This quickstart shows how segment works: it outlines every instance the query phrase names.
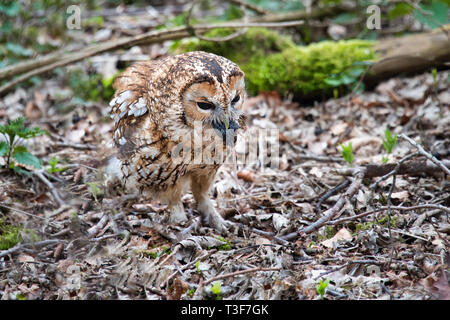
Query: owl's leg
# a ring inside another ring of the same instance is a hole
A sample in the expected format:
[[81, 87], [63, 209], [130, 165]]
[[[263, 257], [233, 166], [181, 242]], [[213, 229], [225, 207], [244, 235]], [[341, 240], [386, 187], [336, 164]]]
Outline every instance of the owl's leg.
[[170, 191], [169, 198], [168, 207], [170, 212], [170, 216], [169, 221], [172, 224], [177, 224], [188, 220], [181, 200], [181, 190], [179, 190], [175, 189]]
[[191, 184], [192, 192], [197, 203], [197, 208], [199, 212], [200, 212], [205, 223], [219, 231], [226, 231], [227, 227], [227, 222], [222, 217], [215, 209], [208, 195], [208, 192], [213, 181], [215, 174], [215, 170], [212, 174], [205, 176], [196, 176], [191, 178]]

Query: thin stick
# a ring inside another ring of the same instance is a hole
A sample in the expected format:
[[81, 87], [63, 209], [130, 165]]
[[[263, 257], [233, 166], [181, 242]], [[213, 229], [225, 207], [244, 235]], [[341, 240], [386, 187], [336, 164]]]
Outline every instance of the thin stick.
[[[227, 36], [221, 37], [205, 37], [201, 35], [196, 32], [195, 28], [192, 27], [191, 23], [190, 23], [193, 10], [195, 6], [199, 1], [200, 0], [194, 0], [187, 14], [186, 19], [186, 25], [188, 29], [192, 32], [193, 36], [197, 37], [199, 39], [207, 41], [218, 42], [222, 42], [231, 40], [242, 35], [246, 32], [248, 28], [246, 27], [235, 32]], [[244, 6], [241, 5], [241, 9], [244, 14], [244, 20], [243, 18], [244, 23], [248, 23], [248, 17], [245, 10]]]
[[[183, 26], [165, 30], [160, 30], [152, 31], [131, 37], [126, 37], [90, 46], [78, 52], [72, 52], [62, 56], [58, 59], [50, 64], [37, 68], [33, 69], [0, 87], [0, 96], [4, 94], [18, 84], [32, 77], [52, 70], [56, 68], [80, 61], [88, 57], [119, 49], [123, 47], [129, 47], [137, 45], [163, 42], [169, 40], [173, 40], [185, 38], [191, 36], [193, 29], [198, 35], [214, 29], [221, 28], [251, 28], [264, 27], [268, 28], [279, 27], [291, 27], [303, 24], [303, 21], [290, 21], [288, 22], [266, 23], [248, 23], [236, 22], [211, 25], [212, 24], [196, 25], [190, 28]], [[14, 73], [14, 70], [10, 70], [9, 74]], [[0, 71], [0, 80], [3, 78]]]
[[240, 270], [235, 272], [230, 273], [216, 276], [209, 279], [203, 282], [204, 287], [205, 286], [214, 281], [236, 276], [248, 273], [251, 273], [261, 271], [279, 271], [282, 269], [278, 267], [276, 268], [268, 268], [260, 267], [256, 267], [254, 268], [244, 270]]
[[[365, 212], [354, 216], [341, 218], [335, 220], [329, 221], [325, 224], [330, 225], [336, 225], [346, 221], [353, 220], [379, 212], [383, 211], [388, 210], [388, 206], [384, 206], [374, 210], [368, 211]], [[441, 205], [429, 204], [423, 204], [425, 205], [420, 205], [408, 207], [396, 206], [391, 206], [391, 210], [407, 211], [423, 209], [431, 208], [433, 209], [437, 209], [450, 213], [450, 209], [446, 207]]]
[[33, 171], [33, 174], [37, 176], [44, 184], [46, 184], [49, 190], [52, 194], [53, 196], [60, 206], [66, 205], [65, 204], [65, 203], [60, 197], [56, 189], [50, 181], [43, 175], [42, 171]]
[[96, 236], [100, 231], [101, 229], [105, 227], [109, 219], [108, 213], [107, 215], [105, 212], [99, 221], [96, 225], [92, 227], [87, 230], [88, 233], [90, 238], [92, 238]]
[[297, 238], [301, 234], [308, 234], [313, 232], [324, 225], [338, 213], [339, 213], [344, 206], [347, 198], [352, 197], [358, 190], [361, 184], [365, 174], [366, 168], [362, 167], [354, 168], [354, 173], [355, 177], [353, 181], [347, 190], [330, 209], [326, 210], [321, 218], [320, 218], [315, 222], [308, 226], [295, 232], [286, 235], [281, 237], [282, 239], [287, 240], [293, 240]]
[[55, 239], [51, 240], [45, 240], [38, 242], [31, 242], [29, 243], [19, 244], [10, 249], [6, 250], [0, 252], [0, 258], [11, 254], [30, 246], [36, 247], [40, 247], [44, 246], [49, 245], [60, 243], [62, 242], [66, 243], [68, 242], [64, 240]]
[[[194, 260], [187, 264], [183, 266], [179, 269], [173, 273], [166, 279], [165, 283], [166, 288], [168, 288], [169, 281], [178, 273], [183, 271], [189, 268], [194, 265], [199, 261], [201, 261], [205, 259], [216, 252], [217, 250], [218, 249], [213, 249], [208, 252]], [[164, 284], [161, 284], [161, 288], [164, 285]]]
[[444, 164], [431, 154], [424, 150], [424, 148], [418, 143], [413, 140], [409, 137], [404, 134], [401, 134], [397, 136], [407, 141], [412, 145], [417, 148], [419, 152], [430, 160], [438, 166], [448, 175], [450, 175], [450, 169], [445, 166]]
[[261, 15], [264, 15], [269, 13], [269, 11], [267, 11], [253, 4], [240, 0], [228, 0], [228, 2], [230, 2], [240, 6], [242, 6], [255, 12]]
[[42, 220], [47, 220], [47, 218], [38, 216], [39, 215], [32, 214], [22, 210], [12, 207], [6, 205], [0, 202], [0, 207], [1, 207], [18, 212], [19, 213], [27, 215], [32, 217], [41, 219]]

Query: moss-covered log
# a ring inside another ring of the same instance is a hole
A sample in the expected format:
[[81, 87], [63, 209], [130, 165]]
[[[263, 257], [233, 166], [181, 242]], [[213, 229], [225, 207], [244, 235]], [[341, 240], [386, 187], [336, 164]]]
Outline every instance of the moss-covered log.
[[376, 43], [375, 50], [378, 54], [380, 58], [376, 64], [371, 68], [371, 72], [367, 76], [366, 81], [370, 83], [375, 83], [401, 73], [413, 73], [422, 72], [431, 68], [449, 68], [450, 54], [450, 25], [446, 25], [441, 28], [430, 32], [393, 38], [385, 39]]
[[[420, 72], [434, 68], [449, 68], [447, 63], [450, 59], [450, 41], [448, 37], [450, 24], [440, 29], [430, 32], [396, 38], [377, 41], [350, 40], [346, 41], [325, 41], [305, 46], [296, 46], [289, 37], [281, 35], [275, 31], [263, 29], [255, 29], [241, 36], [225, 42], [217, 43], [194, 39], [187, 39], [174, 45], [175, 52], [180, 52], [198, 50], [209, 51], [226, 57], [238, 63], [246, 74], [248, 92], [255, 94], [260, 91], [276, 91], [283, 95], [291, 93], [297, 98], [313, 98], [332, 94], [335, 89], [349, 89], [359, 81], [360, 77], [368, 84], [373, 84], [396, 75], [409, 73]], [[207, 36], [224, 36], [232, 31], [223, 29], [211, 31]]]

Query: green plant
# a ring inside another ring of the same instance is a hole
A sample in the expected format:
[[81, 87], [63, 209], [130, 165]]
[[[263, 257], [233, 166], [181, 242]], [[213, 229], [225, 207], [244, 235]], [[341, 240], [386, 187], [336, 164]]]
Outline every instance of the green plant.
[[448, 4], [444, 1], [437, 0], [433, 0], [430, 4], [420, 4], [420, 9], [416, 7], [413, 13], [415, 18], [415, 19], [421, 23], [426, 25], [431, 28], [437, 28], [446, 23], [448, 23]]
[[6, 250], [12, 247], [13, 247], [22, 240], [21, 236], [20, 235], [20, 229], [21, 228], [6, 224], [0, 219], [0, 250]]
[[320, 280], [319, 279], [319, 283], [316, 288], [317, 293], [321, 296], [321, 299], [323, 299], [326, 289], [328, 286], [330, 282], [330, 280], [328, 279], [324, 281]]
[[12, 169], [16, 169], [16, 164], [10, 160], [13, 159], [16, 163], [25, 167], [32, 167], [36, 169], [42, 168], [42, 161], [38, 158], [29, 152], [25, 146], [19, 144], [24, 141], [46, 133], [46, 131], [39, 128], [40, 127], [28, 128], [24, 126], [25, 118], [21, 117], [10, 121], [5, 125], [0, 125], [0, 132], [7, 140], [0, 142], [0, 156], [6, 157], [6, 166]]
[[196, 270], [199, 276], [200, 274], [201, 276], [200, 264], [200, 260], [197, 260], [195, 264]]
[[219, 300], [221, 300], [222, 299], [221, 294], [221, 283], [219, 281], [215, 281], [212, 285], [211, 288], [211, 292], [216, 295], [216, 299]]
[[102, 78], [102, 75], [94, 73], [92, 74], [87, 74], [84, 70], [80, 69], [75, 69], [70, 72], [68, 79], [68, 84], [72, 91], [75, 97], [84, 101], [109, 101], [114, 94], [114, 90], [112, 86], [115, 76], [107, 78]]
[[195, 288], [191, 288], [187, 291], [187, 295], [190, 299], [191, 298], [193, 297], [196, 290]]
[[352, 148], [352, 144], [353, 143], [349, 142], [346, 147], [344, 144], [340, 144], [341, 150], [342, 148], [341, 153], [345, 161], [351, 166], [353, 165], [354, 157]]
[[218, 239], [223, 242], [224, 242], [226, 243], [218, 247], [218, 249], [224, 251], [231, 250], [231, 248], [232, 246], [230, 241], [220, 236], [218, 236]]
[[392, 135], [392, 133], [388, 130], [390, 129], [386, 129], [385, 132], [385, 136], [383, 140], [382, 141], [384, 147], [388, 155], [389, 154], [390, 154], [395, 146], [397, 145], [397, 135]]
[[65, 170], [65, 168], [57, 167], [58, 159], [56, 157], [52, 157], [49, 161], [50, 168], [49, 168], [46, 170], [50, 173], [53, 173], [60, 172]]
[[96, 202], [97, 200], [98, 202], [98, 197], [103, 196], [104, 194], [104, 190], [100, 188], [96, 182], [89, 182], [85, 183], [87, 184], [92, 195]]

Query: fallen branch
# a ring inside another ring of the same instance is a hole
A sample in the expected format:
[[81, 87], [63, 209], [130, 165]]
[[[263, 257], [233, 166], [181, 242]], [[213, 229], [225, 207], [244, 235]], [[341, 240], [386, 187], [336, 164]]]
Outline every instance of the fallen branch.
[[330, 209], [326, 210], [322, 216], [315, 222], [310, 225], [295, 232], [286, 235], [280, 238], [288, 241], [293, 240], [302, 234], [308, 234], [313, 232], [318, 229], [324, 225], [338, 213], [344, 206], [347, 198], [353, 197], [359, 189], [363, 180], [365, 176], [366, 168], [362, 167], [354, 168], [354, 179], [347, 190]]
[[280, 268], [268, 268], [260, 267], [257, 267], [248, 269], [244, 270], [241, 270], [226, 274], [216, 276], [209, 279], [203, 282], [203, 286], [205, 286], [214, 281], [236, 276], [248, 273], [251, 273], [261, 271], [279, 271], [282, 269]]
[[52, 194], [54, 198], [58, 203], [60, 206], [64, 206], [66, 204], [65, 203], [61, 198], [58, 193], [56, 189], [50, 181], [46, 178], [42, 172], [43, 171], [32, 171], [32, 173], [36, 176], [47, 186], [49, 190]]
[[0, 96], [2, 96], [16, 85], [32, 77], [52, 70], [56, 68], [80, 61], [88, 57], [123, 48], [138, 45], [165, 42], [163, 41], [180, 39], [192, 36], [192, 30], [197, 34], [202, 34], [214, 29], [223, 28], [249, 28], [266, 27], [264, 28], [291, 27], [301, 25], [304, 21], [289, 21], [291, 22], [261, 23], [252, 22], [248, 23], [238, 22], [232, 22], [212, 25], [210, 24], [196, 25], [191, 27], [183, 26], [165, 30], [156, 30], [144, 33], [140, 35], [112, 40], [99, 44], [92, 45], [78, 52], [72, 52], [55, 57], [53, 53], [51, 58], [42, 57], [36, 65], [31, 61], [27, 61], [10, 67], [6, 72], [0, 70], [0, 80], [28, 71], [24, 74], [0, 87]]
[[96, 236], [106, 225], [109, 219], [109, 218], [108, 214], [105, 213], [101, 218], [98, 223], [94, 226], [88, 229], [87, 231], [89, 235], [89, 238], [92, 238]]
[[[441, 167], [433, 164], [428, 164], [424, 161], [407, 161], [409, 162], [402, 163], [398, 169], [397, 174], [402, 175], [434, 174], [441, 171]], [[397, 164], [395, 163], [390, 163], [388, 164], [379, 165], [371, 164], [365, 165], [362, 167], [366, 168], [365, 178], [370, 178], [379, 177], [387, 175], [393, 175], [392, 171], [396, 168]], [[349, 176], [354, 174], [355, 170], [354, 168], [347, 168], [340, 170], [335, 170], [336, 173], [340, 175]], [[450, 168], [450, 160], [445, 160], [441, 162], [446, 167]]]
[[246, 2], [241, 0], [229, 0], [227, 1], [235, 4], [246, 8], [251, 10], [258, 14], [263, 15], [269, 14], [269, 11], [267, 11], [251, 3]]
[[[347, 221], [354, 220], [379, 212], [389, 210], [388, 206], [382, 206], [382, 207], [353, 216], [349, 217], [346, 217], [330, 221], [327, 222], [326, 225], [336, 225]], [[437, 209], [443, 211], [450, 214], [450, 209], [446, 207], [441, 205], [429, 204], [423, 204], [425, 205], [420, 205], [408, 207], [398, 206], [393, 206], [389, 207], [393, 210], [406, 211], [425, 209]]]
[[45, 240], [38, 242], [33, 242], [21, 244], [19, 244], [7, 250], [4, 250], [0, 252], [0, 258], [11, 254], [15, 253], [20, 250], [26, 249], [31, 246], [37, 248], [49, 245], [52, 245], [60, 243], [67, 243], [67, 241], [63, 240], [56, 239], [52, 240]]
[[431, 154], [424, 150], [424, 148], [419, 144], [407, 136], [403, 134], [399, 134], [398, 137], [407, 141], [412, 145], [417, 148], [419, 152], [430, 160], [438, 166], [448, 175], [450, 175], [450, 169], [435, 157]]

